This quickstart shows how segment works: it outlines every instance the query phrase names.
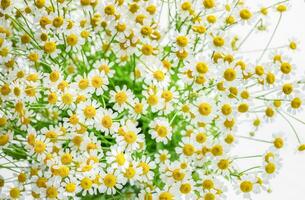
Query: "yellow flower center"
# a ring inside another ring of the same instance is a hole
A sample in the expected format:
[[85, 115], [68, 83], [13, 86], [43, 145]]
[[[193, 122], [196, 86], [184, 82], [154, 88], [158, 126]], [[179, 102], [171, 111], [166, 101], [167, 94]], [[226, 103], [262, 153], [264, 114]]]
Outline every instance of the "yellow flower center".
[[208, 15], [207, 17], [207, 21], [212, 24], [216, 22], [217, 21], [217, 17], [214, 15]]
[[65, 93], [62, 97], [62, 102], [67, 105], [68, 105], [72, 104], [73, 100], [73, 96], [71, 94], [67, 93]]
[[225, 159], [221, 159], [217, 164], [218, 168], [222, 170], [224, 170], [228, 168], [230, 163], [229, 160]]
[[179, 170], [180, 169], [177, 169], [173, 170], [172, 174], [173, 178], [177, 181], [179, 181], [183, 180], [183, 179], [185, 176], [186, 175]]
[[63, 178], [68, 176], [70, 171], [69, 167], [62, 165], [64, 166], [60, 166], [58, 170], [58, 174]]
[[92, 77], [91, 83], [94, 88], [100, 88], [103, 84], [103, 79], [99, 76], [96, 76]]
[[89, 86], [89, 82], [88, 79], [81, 79], [78, 83], [78, 87], [83, 90], [87, 88]]
[[86, 118], [93, 118], [96, 114], [96, 110], [92, 105], [88, 105], [90, 106], [85, 107], [83, 111], [84, 114]]
[[204, 200], [215, 200], [216, 198], [214, 194], [209, 192], [204, 195]]
[[211, 150], [211, 153], [215, 156], [221, 156], [223, 153], [223, 147], [220, 145], [214, 145]]
[[67, 39], [67, 44], [71, 46], [75, 46], [78, 42], [78, 38], [76, 34], [71, 34], [67, 36], [66, 41]]
[[18, 180], [20, 183], [24, 183], [26, 180], [26, 174], [22, 172], [22, 174], [21, 172], [18, 176]]
[[210, 104], [208, 103], [204, 103], [206, 102], [202, 103], [201, 103], [198, 108], [199, 113], [202, 115], [207, 116], [212, 112], [212, 108]]
[[120, 166], [124, 165], [125, 161], [126, 161], [125, 157], [123, 153], [120, 153], [116, 155], [116, 161]]
[[292, 108], [296, 109], [300, 108], [300, 107], [302, 104], [302, 100], [299, 98], [298, 97], [294, 98], [291, 102], [292, 103], [290, 103]]
[[273, 142], [274, 146], [278, 149], [282, 148], [284, 145], [284, 140], [281, 138], [275, 138]]
[[192, 4], [190, 2], [186, 1], [181, 4], [181, 9], [185, 11], [191, 10], [192, 6]]
[[293, 50], [295, 50], [297, 47], [297, 43], [293, 41], [291, 41], [289, 45], [289, 48]]
[[55, 92], [53, 92], [49, 94], [48, 97], [48, 103], [51, 104], [55, 104], [57, 101], [57, 96]]
[[25, 91], [26, 95], [30, 97], [34, 97], [36, 94], [36, 88], [33, 86], [26, 86]]
[[141, 50], [144, 55], [148, 56], [153, 54], [153, 47], [152, 46], [148, 44], [145, 44], [143, 45]]
[[215, 7], [215, 0], [203, 0], [203, 4], [206, 9], [210, 9], [214, 7]]
[[80, 0], [81, 5], [86, 6], [90, 5], [92, 1], [90, 0]]
[[298, 151], [302, 152], [300, 151], [305, 151], [305, 144], [301, 144], [300, 146], [299, 144]]
[[140, 164], [139, 164], [142, 169], [143, 174], [147, 174], [150, 170], [150, 166], [146, 163], [144, 162], [140, 162]]
[[157, 10], [155, 5], [152, 4], [146, 7], [146, 11], [149, 12], [152, 16], [156, 11]]
[[20, 193], [21, 193], [19, 189], [16, 187], [14, 187], [10, 189], [9, 193], [11, 198], [16, 199], [18, 199], [20, 197]]
[[72, 193], [75, 192], [76, 188], [76, 184], [74, 183], [68, 183], [68, 185], [67, 183], [65, 188], [66, 192]]
[[78, 146], [79, 147], [83, 141], [83, 138], [82, 137], [77, 135], [78, 136], [73, 137], [72, 141], [74, 145]]
[[223, 76], [225, 79], [225, 80], [229, 81], [233, 81], [236, 77], [236, 72], [233, 68], [229, 68], [225, 70]]
[[189, 106], [185, 104], [186, 105], [183, 105], [181, 109], [183, 111], [181, 112], [188, 113], [190, 110]]
[[183, 147], [183, 153], [188, 156], [192, 156], [195, 151], [195, 147], [193, 145], [189, 144], [185, 144]]
[[61, 156], [61, 160], [62, 164], [67, 165], [71, 163], [73, 158], [72, 159], [72, 155], [70, 153], [66, 153]]
[[2, 134], [4, 135], [0, 135], [0, 146], [2, 146], [6, 145], [9, 141], [9, 134]]
[[143, 109], [143, 107], [142, 103], [137, 103], [134, 107], [134, 111], [138, 114], [142, 113]]
[[228, 134], [225, 139], [225, 142], [228, 144], [232, 144], [234, 141], [234, 136], [232, 134]]
[[136, 133], [132, 132], [134, 131], [129, 131], [125, 133], [124, 134], [124, 140], [129, 144], [133, 144], [135, 141], [136, 143], [137, 137]]
[[293, 85], [289, 83], [287, 83], [283, 85], [282, 88], [283, 93], [287, 95], [291, 94], [291, 93], [293, 90]]
[[219, 36], [217, 36], [213, 38], [213, 44], [217, 47], [221, 47], [225, 44], [225, 40], [221, 37]]
[[168, 132], [166, 127], [161, 125], [162, 126], [157, 125], [155, 129], [158, 135], [158, 136], [162, 137], [166, 137], [168, 133]]
[[105, 6], [104, 10], [105, 14], [110, 15], [114, 15], [115, 13], [115, 6], [113, 5], [108, 5], [106, 6]]
[[55, 52], [56, 48], [56, 43], [51, 41], [49, 41], [44, 44], [44, 49], [45, 53], [51, 54], [51, 53]]
[[268, 163], [265, 167], [265, 171], [269, 174], [273, 174], [274, 173], [276, 169], [276, 165], [273, 163]]
[[202, 182], [202, 187], [207, 190], [210, 190], [214, 188], [214, 184], [213, 180], [207, 179]]
[[252, 14], [250, 10], [248, 9], [242, 9], [239, 14], [240, 14], [241, 19], [245, 20], [249, 20], [252, 16]]
[[119, 91], [121, 92], [117, 92], [115, 95], [115, 99], [117, 103], [121, 105], [122, 104], [124, 104], [127, 100], [127, 94], [123, 91]]
[[163, 81], [165, 77], [165, 74], [160, 70], [158, 70], [154, 72], [153, 75], [155, 79], [159, 81]]
[[40, 188], [45, 188], [46, 186], [47, 178], [43, 177], [39, 177], [36, 182], [36, 185]]
[[102, 119], [101, 122], [104, 127], [109, 129], [110, 127], [111, 129], [112, 123], [112, 119], [109, 115], [105, 115]]
[[287, 6], [283, 4], [279, 4], [281, 5], [278, 5], [276, 9], [277, 9], [278, 12], [285, 12], [287, 10]]
[[230, 104], [224, 104], [221, 109], [222, 114], [227, 115], [231, 114], [232, 112], [232, 108]]
[[248, 111], [249, 107], [249, 105], [245, 103], [241, 103], [238, 107], [238, 111], [241, 113], [244, 113]]
[[266, 108], [265, 112], [266, 116], [270, 118], [274, 116], [274, 111], [271, 107], [267, 107], [269, 108]]
[[291, 72], [292, 68], [291, 64], [286, 62], [284, 62], [282, 63], [280, 68], [282, 73], [285, 74], [289, 74]]
[[63, 25], [64, 21], [65, 20], [61, 17], [59, 16], [54, 18], [52, 23], [54, 27], [58, 28]]
[[185, 36], [179, 36], [176, 38], [176, 42], [178, 46], [182, 47], [186, 47], [188, 44], [188, 38]]
[[185, 184], [181, 184], [180, 188], [180, 192], [184, 194], [188, 194], [191, 190], [192, 188], [190, 184], [188, 183], [183, 183]]
[[49, 198], [56, 198], [58, 195], [58, 191], [56, 187], [52, 186], [50, 187], [48, 187], [46, 191], [46, 196]]
[[264, 74], [264, 67], [262, 66], [256, 66], [255, 69], [255, 73], [260, 76]]
[[77, 116], [77, 115], [74, 114], [70, 116], [69, 120], [70, 124], [74, 125], [78, 124], [79, 120]]
[[107, 174], [104, 178], [104, 184], [109, 188], [111, 188], [115, 186], [117, 181], [117, 179], [115, 175], [111, 174]]
[[[126, 29], [126, 24], [122, 23], [123, 24], [118, 23], [116, 26], [116, 30], [119, 32], [124, 32]], [[143, 35], [142, 31], [141, 32]]]
[[3, 96], [7, 96], [11, 91], [10, 86], [9, 88], [9, 84], [4, 84], [1, 88], [1, 93]]
[[201, 132], [202, 133], [198, 133], [196, 136], [196, 141], [199, 143], [204, 143], [206, 141], [207, 137], [207, 135], [206, 134]]
[[36, 140], [34, 147], [34, 151], [39, 154], [44, 152], [46, 148], [46, 144], [43, 142], [38, 140], [37, 142]]
[[167, 155], [165, 154], [161, 154], [160, 156], [160, 160], [161, 162], [165, 162], [167, 159]]
[[145, 36], [147, 36], [151, 35], [152, 31], [152, 28], [148, 26], [143, 26], [141, 29], [141, 34]]
[[171, 91], [163, 91], [162, 95], [160, 96], [167, 102], [168, 102], [172, 100], [173, 99], [173, 95]]
[[81, 189], [87, 190], [91, 188], [92, 184], [93, 184], [91, 179], [87, 177], [86, 177], [82, 179], [80, 183], [80, 186], [83, 188]]
[[126, 172], [124, 174], [125, 177], [129, 179], [133, 178], [135, 176], [136, 172], [134, 168], [132, 167], [128, 167], [126, 170]]
[[266, 77], [266, 80], [268, 84], [272, 85], [275, 81], [275, 75], [273, 73], [269, 72]]
[[196, 69], [199, 73], [203, 73], [203, 74], [208, 72], [209, 67], [208, 66], [206, 63], [202, 62], [198, 62], [196, 65]]
[[243, 193], [248, 193], [252, 191], [253, 189], [253, 183], [249, 181], [243, 181], [242, 183], [241, 181], [240, 188]]

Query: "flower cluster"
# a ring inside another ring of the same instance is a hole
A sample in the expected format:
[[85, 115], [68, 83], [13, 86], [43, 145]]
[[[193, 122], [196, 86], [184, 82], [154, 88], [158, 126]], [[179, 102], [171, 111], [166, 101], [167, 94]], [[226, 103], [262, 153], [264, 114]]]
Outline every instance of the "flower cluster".
[[[290, 54], [298, 50], [298, 41], [294, 39], [279, 47], [271, 47], [271, 42], [282, 17], [289, 8], [287, 1], [269, 1], [258, 7], [251, 7], [240, 0], [223, 1], [219, 0], [176, 0], [172, 1], [146, 0], [40, 0], [24, 1], [0, 0], [0, 175], [0, 199], [88, 199], [100, 196], [111, 199], [157, 199], [161, 200], [184, 199], [202, 199], [206, 200], [225, 199], [228, 186], [232, 186], [247, 199], [255, 193], [269, 190], [269, 180], [275, 176], [281, 166], [280, 151], [285, 145], [285, 135], [277, 132], [269, 136], [269, 140], [260, 139], [256, 134], [263, 124], [268, 124], [278, 117], [283, 118], [291, 127], [299, 142], [298, 151], [304, 151], [305, 147], [289, 120], [294, 120], [304, 123], [294, 115], [303, 109], [305, 100], [302, 92], [305, 81], [295, 79], [296, 65], [292, 62]], [[267, 33], [274, 18], [278, 19], [272, 36], [262, 49], [250, 49], [255, 53], [250, 56], [242, 48], [251, 35]], [[267, 145], [266, 149], [257, 149], [257, 155], [232, 154], [232, 149], [238, 145], [238, 140], [261, 142]], [[239, 161], [252, 158], [260, 160], [258, 165], [241, 168]], [[245, 35], [236, 33], [234, 28], [240, 26], [249, 32]], [[243, 124], [250, 128], [249, 133], [236, 131]]]

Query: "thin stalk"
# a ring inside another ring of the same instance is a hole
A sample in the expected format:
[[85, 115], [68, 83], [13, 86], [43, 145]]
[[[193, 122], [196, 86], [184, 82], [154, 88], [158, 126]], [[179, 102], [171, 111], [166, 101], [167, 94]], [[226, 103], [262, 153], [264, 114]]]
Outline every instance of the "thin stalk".
[[264, 49], [264, 50], [260, 56], [258, 60], [259, 63], [260, 61], [263, 57], [265, 55], [266, 51], [269, 47], [273, 38], [274, 38], [275, 33], [279, 26], [282, 16], [282, 15], [281, 13], [275, 28], [274, 31], [273, 31], [271, 36], [267, 44]]

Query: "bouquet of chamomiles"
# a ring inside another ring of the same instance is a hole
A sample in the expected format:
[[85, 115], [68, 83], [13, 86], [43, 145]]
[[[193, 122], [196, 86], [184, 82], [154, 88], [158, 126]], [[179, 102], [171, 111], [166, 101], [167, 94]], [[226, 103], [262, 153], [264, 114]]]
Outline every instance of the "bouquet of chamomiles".
[[[298, 143], [295, 147], [297, 152], [305, 151], [305, 147], [292, 122], [303, 123], [295, 114], [303, 110], [305, 78], [296, 79], [296, 67], [290, 56], [298, 50], [298, 40], [292, 39], [276, 46], [272, 41], [281, 21], [290, 7], [287, 1], [262, 1], [261, 5], [247, 5], [243, 0], [23, 0], [0, 0], [0, 195], [0, 199], [85, 199], [198, 200], [232, 199], [226, 194], [233, 189], [245, 198], [251, 198], [257, 192], [271, 191], [269, 184], [281, 167], [280, 153], [285, 145], [285, 135], [278, 130], [262, 132], [261, 127], [279, 118], [286, 122]], [[243, 141], [255, 151], [252, 155], [241, 149], [234, 151]], [[258, 48], [258, 39], [261, 35], [268, 40], [262, 42], [263, 46]], [[253, 37], [257, 45], [247, 45]]]

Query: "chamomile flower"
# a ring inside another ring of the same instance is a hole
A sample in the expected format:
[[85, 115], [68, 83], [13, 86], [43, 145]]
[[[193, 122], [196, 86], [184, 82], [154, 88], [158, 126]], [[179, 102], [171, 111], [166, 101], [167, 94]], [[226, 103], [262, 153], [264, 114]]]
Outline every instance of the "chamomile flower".
[[186, 157], [190, 159], [192, 159], [195, 155], [195, 153], [197, 149], [197, 147], [194, 142], [191, 138], [183, 137], [181, 141], [178, 146], [177, 146], [175, 150], [177, 154], [181, 155], [182, 157]]
[[147, 109], [148, 105], [143, 97], [142, 101], [137, 98], [135, 98], [133, 102], [133, 106], [132, 104], [133, 110], [129, 112], [131, 112], [131, 117], [134, 117], [136, 119], [140, 118], [141, 116], [146, 114], [147, 113]]
[[172, 135], [172, 129], [168, 121], [168, 119], [164, 118], [158, 118], [154, 120], [150, 123], [150, 129], [151, 127], [150, 133], [153, 139], [156, 139], [157, 142], [161, 142], [165, 144], [167, 144], [168, 140], [170, 140]]
[[46, 158], [47, 154], [51, 152], [52, 145], [50, 141], [50, 140], [43, 136], [38, 136], [40, 137], [37, 137], [33, 145], [30, 149], [30, 154], [38, 157], [36, 159], [43, 160]]
[[74, 197], [75, 199], [76, 194], [81, 191], [81, 188], [77, 185], [79, 184], [77, 179], [74, 177], [72, 176], [67, 179], [66, 179], [61, 183], [60, 192], [61, 193], [65, 196], [70, 197]]
[[104, 73], [104, 72], [95, 71], [93, 70], [88, 74], [88, 78], [90, 82], [90, 84], [93, 90], [90, 90], [91, 93], [91, 91], [93, 92], [98, 96], [102, 95], [104, 91], [108, 89], [107, 84], [108, 86], [108, 79]]
[[141, 169], [140, 179], [144, 181], [151, 181], [153, 177], [153, 171], [156, 167], [156, 165], [155, 161], [151, 160], [150, 157], [142, 156], [143, 157], [139, 160], [138, 161], [138, 165]]
[[129, 166], [128, 166], [124, 169], [123, 170], [123, 175], [126, 180], [129, 184], [134, 185], [139, 181], [141, 180], [140, 177], [141, 172], [142, 174], [142, 170], [138, 163], [134, 161], [130, 162]]
[[256, 182], [255, 177], [251, 176], [243, 176], [239, 182], [236, 184], [238, 184], [238, 188], [237, 186], [236, 190], [238, 194], [242, 194], [244, 198], [250, 199], [251, 197], [251, 195], [259, 190], [259, 186]]
[[95, 119], [95, 124], [97, 129], [105, 133], [106, 134], [112, 134], [118, 130], [119, 126], [119, 123], [114, 119], [118, 116], [117, 112], [113, 112], [113, 111], [109, 109], [109, 110], [104, 109], [100, 109], [97, 111], [97, 115]]
[[108, 61], [104, 60], [100, 61], [96, 61], [98, 62], [94, 63], [93, 67], [101, 72], [105, 72], [104, 73], [107, 77], [112, 78], [114, 74], [114, 70], [113, 69], [114, 63], [112, 62], [109, 63]]
[[199, 122], [208, 123], [214, 118], [215, 109], [216, 109], [214, 104], [211, 100], [206, 98], [202, 96], [203, 97], [198, 98], [195, 103], [191, 105], [191, 109], [195, 116], [197, 121]]
[[118, 144], [123, 146], [127, 150], [135, 150], [140, 149], [143, 147], [144, 141], [144, 135], [140, 133], [140, 129], [136, 127], [136, 124], [130, 121], [127, 121], [120, 135], [116, 136], [116, 140]]
[[156, 160], [155, 160], [157, 164], [164, 164], [168, 162], [169, 162], [170, 158], [170, 155], [168, 151], [166, 150], [160, 150], [156, 156]]
[[125, 183], [124, 181], [123, 183], [123, 176], [119, 171], [112, 168], [108, 168], [107, 170], [108, 171], [103, 173], [101, 178], [103, 183], [99, 188], [99, 191], [105, 193], [109, 195], [114, 194], [115, 194], [117, 189], [121, 189]]
[[134, 98], [132, 93], [130, 89], [129, 88], [128, 90], [126, 85], [124, 85], [121, 90], [118, 86], [116, 86], [114, 91], [110, 91], [110, 102], [112, 102], [114, 103], [114, 107], [113, 108], [119, 112], [124, 111], [122, 110], [126, 109], [128, 104], [132, 104]]
[[1, 198], [7, 198], [9, 197], [11, 199], [21, 199], [21, 200], [25, 199], [26, 195], [24, 192], [24, 187], [20, 184], [9, 184], [11, 185], [7, 186], [3, 192], [2, 194], [1, 192]]
[[152, 85], [157, 86], [162, 88], [166, 88], [168, 85], [170, 81], [170, 79], [168, 71], [163, 67], [162, 66], [161, 61], [160, 61], [157, 59], [152, 59], [151, 61], [152, 65], [147, 63], [141, 63], [141, 74], [145, 75], [144, 76], [144, 82], [148, 85]]
[[79, 104], [78, 104], [77, 108], [76, 113], [80, 120], [80, 122], [83, 122], [89, 125], [93, 125], [95, 121], [95, 119], [97, 115], [97, 111], [100, 106], [98, 102], [94, 100], [90, 100], [83, 102]]
[[131, 160], [129, 155], [127, 154], [129, 153], [125, 153], [123, 148], [119, 146], [112, 146], [112, 150], [107, 152], [107, 162], [111, 164], [112, 164], [113, 167], [120, 169], [126, 169], [129, 164], [130, 160]]
[[8, 131], [6, 132], [2, 132], [0, 135], [0, 148], [2, 149], [7, 147], [10, 143], [13, 138], [13, 133], [12, 131]]

